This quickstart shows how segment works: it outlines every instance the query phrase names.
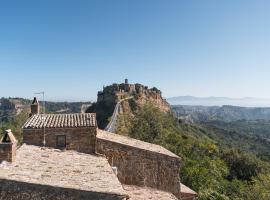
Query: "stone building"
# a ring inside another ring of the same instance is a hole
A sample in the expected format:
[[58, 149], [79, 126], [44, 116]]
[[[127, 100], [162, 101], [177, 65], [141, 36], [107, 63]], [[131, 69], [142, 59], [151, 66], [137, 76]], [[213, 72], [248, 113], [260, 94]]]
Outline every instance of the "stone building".
[[[29, 200], [33, 199], [38, 200], [76, 200], [80, 199], [117, 200], [144, 200], [148, 199], [171, 200], [181, 199], [192, 200], [196, 197], [196, 193], [180, 183], [179, 173], [181, 161], [179, 157], [161, 146], [144, 142], [127, 137], [114, 134], [97, 129], [95, 115], [90, 113], [84, 114], [65, 114], [61, 115], [57, 114], [39, 114], [38, 109], [34, 114], [32, 108], [32, 114], [23, 127], [23, 139], [25, 144], [18, 148], [16, 157], [16, 140], [10, 131], [6, 131], [6, 135], [0, 144], [0, 163], [4, 160], [0, 166], [0, 199], [10, 200], [12, 199]], [[4, 142], [10, 145], [14, 148], [9, 148], [5, 151], [1, 151], [1, 146]]]
[[[44, 146], [57, 148], [69, 150], [75, 150], [79, 152], [88, 153], [95, 153], [96, 136], [97, 128], [96, 118], [94, 113], [74, 114], [39, 114], [38, 109], [38, 104], [33, 106], [31, 104], [31, 116], [26, 122], [23, 127], [23, 139], [24, 143], [31, 145]], [[33, 101], [34, 103], [37, 101]]]

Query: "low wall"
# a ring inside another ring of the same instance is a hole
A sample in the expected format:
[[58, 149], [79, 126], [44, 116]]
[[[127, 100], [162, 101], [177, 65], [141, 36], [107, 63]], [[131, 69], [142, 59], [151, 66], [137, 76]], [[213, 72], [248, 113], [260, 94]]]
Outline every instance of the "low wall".
[[180, 158], [173, 157], [156, 152], [150, 151], [119, 143], [97, 137], [96, 152], [102, 154], [106, 156], [111, 166], [117, 167], [118, 173], [117, 175], [120, 182], [124, 184], [131, 185], [135, 185], [156, 188], [161, 190], [170, 192], [178, 196], [180, 192], [180, 179], [179, 175], [180, 165]]
[[79, 200], [77, 199], [84, 200], [94, 199], [103, 200], [125, 200], [127, 197], [115, 194], [94, 192], [88, 191], [84, 191], [72, 189], [64, 188], [60, 188], [49, 186], [33, 184], [29, 183], [19, 182], [7, 180], [0, 180], [0, 199], [3, 200]]
[[[88, 153], [95, 153], [96, 137], [96, 127], [89, 127], [87, 128], [49, 128], [45, 129], [46, 138], [46, 146], [49, 147], [57, 148], [56, 139], [57, 135], [65, 135], [66, 137], [66, 149], [69, 150], [75, 150], [79, 152]], [[23, 132], [23, 142], [27, 144], [32, 145], [43, 146], [43, 129], [24, 129]]]

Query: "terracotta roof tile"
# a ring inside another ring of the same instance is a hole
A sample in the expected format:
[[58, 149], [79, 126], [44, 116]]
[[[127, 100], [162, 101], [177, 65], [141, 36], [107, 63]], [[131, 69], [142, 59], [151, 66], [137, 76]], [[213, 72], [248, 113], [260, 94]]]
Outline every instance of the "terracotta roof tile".
[[25, 129], [30, 129], [49, 128], [63, 128], [84, 127], [95, 127], [96, 125], [96, 115], [93, 113], [85, 113], [81, 114], [36, 114], [30, 117], [26, 122], [23, 127]]

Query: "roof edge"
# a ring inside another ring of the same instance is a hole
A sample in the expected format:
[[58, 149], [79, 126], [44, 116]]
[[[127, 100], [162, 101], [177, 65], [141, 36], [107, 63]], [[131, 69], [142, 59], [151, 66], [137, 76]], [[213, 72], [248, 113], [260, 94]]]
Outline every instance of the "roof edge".
[[92, 190], [85, 190], [79, 189], [72, 187], [61, 187], [53, 185], [46, 184], [42, 184], [33, 182], [20, 181], [13, 179], [11, 179], [0, 177], [0, 182], [1, 180], [3, 181], [14, 182], [24, 184], [39, 186], [44, 187], [44, 186], [50, 188], [52, 187], [55, 188], [70, 190], [74, 190], [84, 192], [88, 193], [86, 192], [92, 193], [90, 192], [96, 193], [112, 195], [116, 195], [122, 197], [126, 197], [126, 198], [130, 196], [124, 192], [125, 193], [118, 192], [120, 193], [114, 192], [104, 192]]
[[[98, 133], [100, 130], [101, 129], [98, 129], [96, 138], [99, 139], [104, 140], [119, 144], [126, 146], [131, 147], [138, 149], [140, 149], [148, 152], [152, 152], [158, 154], [159, 154], [173, 158], [178, 159], [180, 162], [182, 159], [182, 158], [172, 152], [164, 147], [160, 145], [155, 144], [136, 139], [121, 135], [116, 135], [119, 136], [124, 137], [130, 139], [145, 143], [152, 145], [155, 145], [160, 147], [170, 152], [173, 155], [171, 155], [164, 153], [151, 150], [144, 148], [137, 147], [133, 145], [123, 143], [119, 142], [113, 141], [109, 139], [104, 138], [100, 138]], [[108, 133], [105, 131], [101, 130], [101, 131]], [[112, 134], [111, 132], [110, 134]]]

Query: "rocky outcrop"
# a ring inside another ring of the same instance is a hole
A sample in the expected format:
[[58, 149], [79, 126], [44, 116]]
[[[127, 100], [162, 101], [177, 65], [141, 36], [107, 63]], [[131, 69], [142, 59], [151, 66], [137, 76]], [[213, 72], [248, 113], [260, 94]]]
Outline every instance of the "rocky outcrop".
[[[145, 103], [150, 103], [154, 105], [164, 112], [171, 112], [170, 106], [165, 99], [163, 99], [161, 91], [154, 87], [149, 89], [148, 87], [138, 83], [134, 84], [129, 84], [127, 80], [125, 80], [125, 83], [117, 84], [115, 83], [111, 85], [104, 87], [102, 91], [99, 91], [97, 97], [97, 102], [88, 108], [86, 112], [93, 112], [97, 113], [97, 119], [99, 127], [103, 129], [109, 122], [114, 110], [116, 103], [121, 101], [121, 106], [120, 112], [128, 113], [132, 115], [132, 111], [133, 112], [142, 107]], [[122, 101], [120, 100], [127, 99], [127, 101]]]
[[165, 112], [169, 112], [170, 111], [170, 107], [166, 100], [162, 98], [162, 94], [160, 90], [159, 90], [155, 87], [149, 89], [148, 87], [138, 83], [134, 84], [124, 83], [120, 84], [113, 84], [109, 86], [103, 87], [103, 91], [99, 91], [98, 94], [97, 103], [104, 102], [109, 102], [113, 104], [115, 104], [122, 99], [126, 98], [129, 96], [133, 96], [136, 100], [139, 105], [142, 105], [146, 103], [146, 102], [150, 102], [154, 104], [158, 107], [163, 111]]

